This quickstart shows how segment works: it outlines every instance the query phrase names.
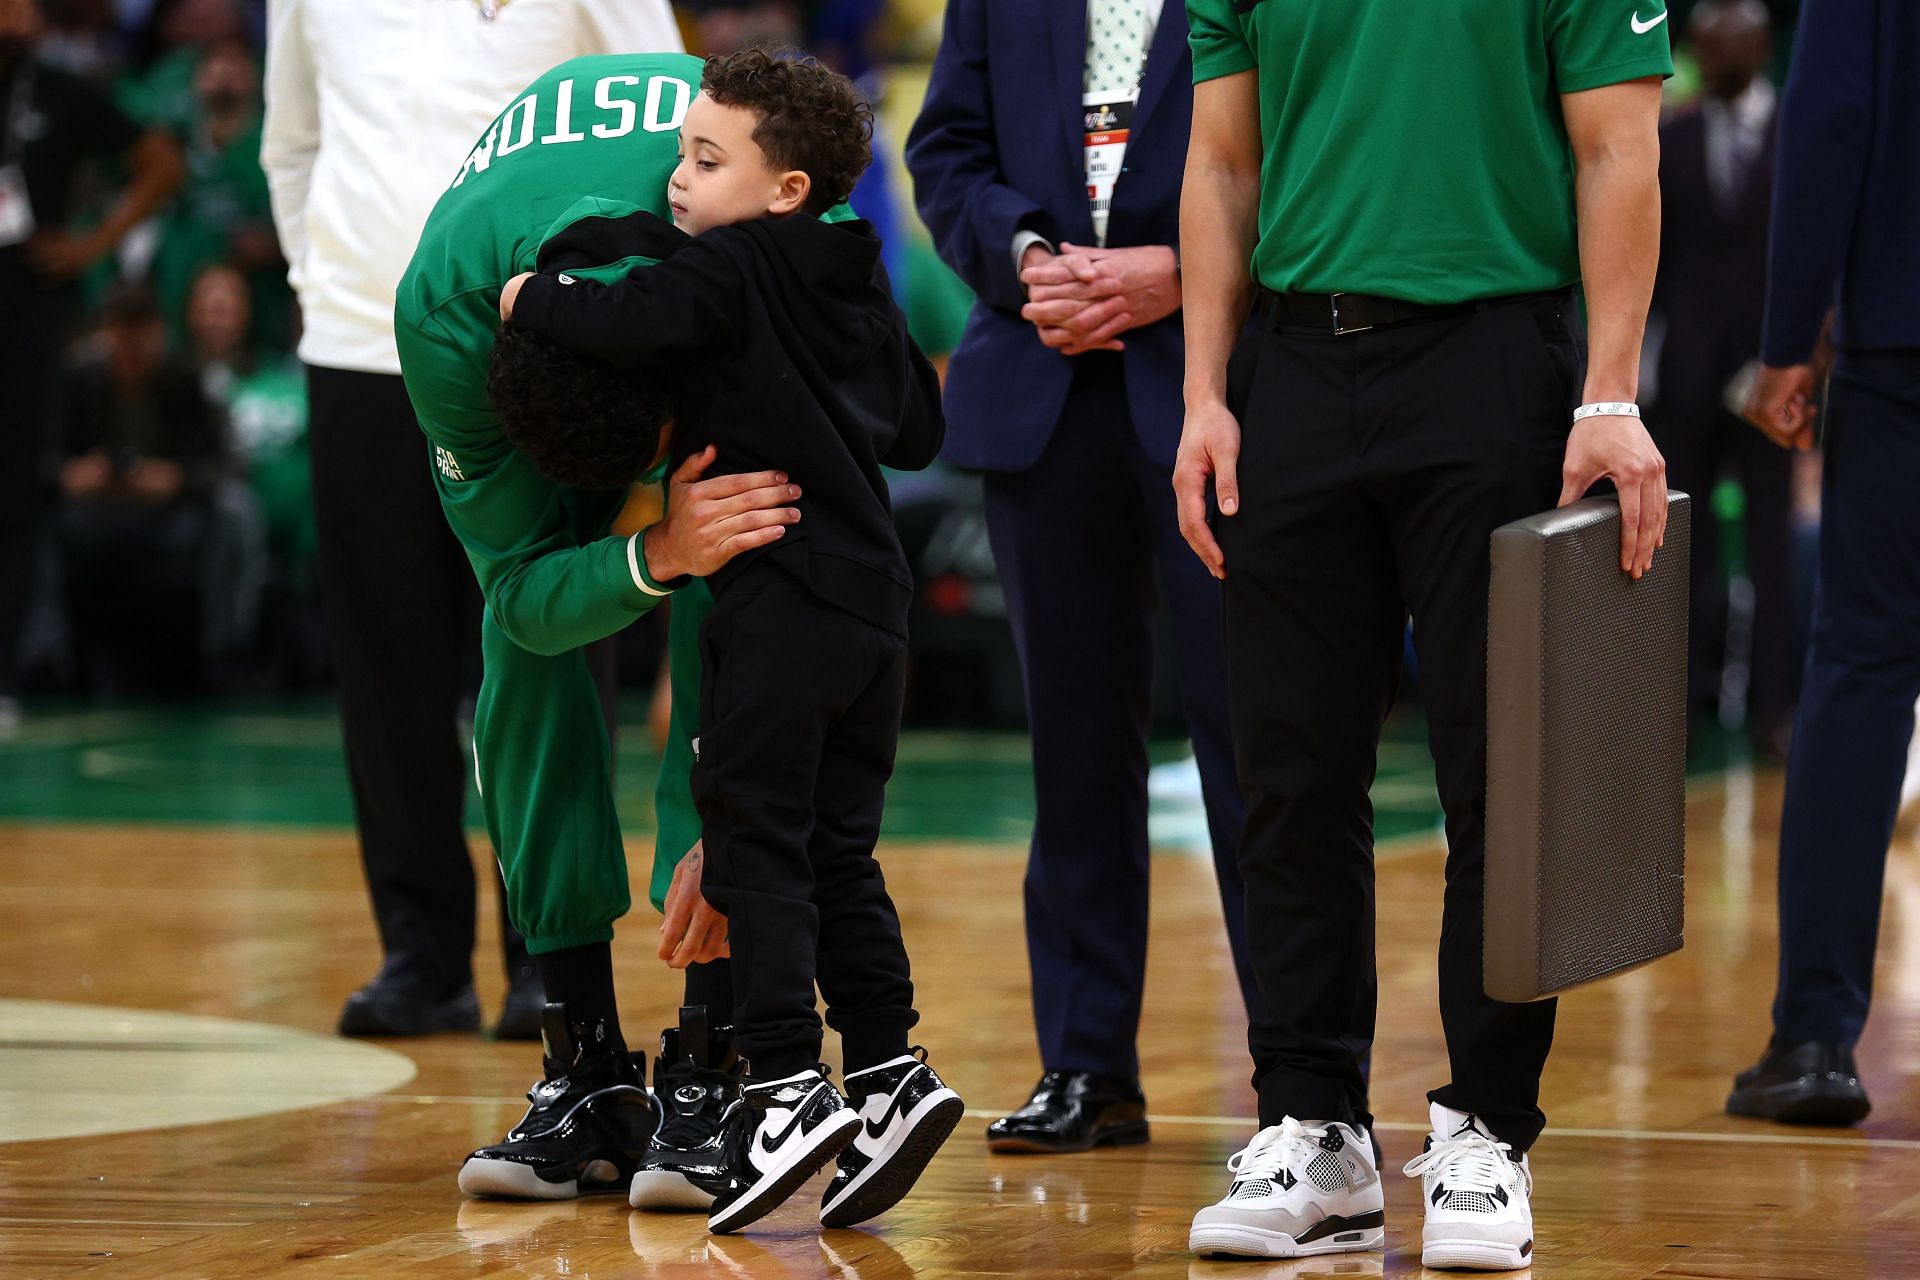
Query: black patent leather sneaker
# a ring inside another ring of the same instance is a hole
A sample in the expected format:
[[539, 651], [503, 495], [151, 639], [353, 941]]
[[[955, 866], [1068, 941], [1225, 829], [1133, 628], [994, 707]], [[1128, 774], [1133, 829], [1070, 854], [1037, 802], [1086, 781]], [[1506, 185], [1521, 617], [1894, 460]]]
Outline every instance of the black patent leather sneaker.
[[545, 1008], [546, 1077], [528, 1092], [529, 1110], [498, 1144], [474, 1151], [460, 1168], [459, 1187], [467, 1195], [560, 1201], [581, 1195], [625, 1191], [646, 1150], [658, 1117], [644, 1086], [644, 1055], [628, 1055], [623, 1042], [602, 1023], [570, 1023], [563, 1005], [549, 1004]]
[[1832, 1043], [1805, 1042], [1794, 1044], [1771, 1044], [1759, 1063], [1738, 1075], [1725, 1107], [1729, 1114], [1792, 1124], [1840, 1126], [1857, 1123], [1869, 1114], [1871, 1107], [1850, 1048]]
[[369, 983], [351, 994], [344, 1003], [337, 1027], [339, 1035], [354, 1037], [406, 1037], [448, 1032], [472, 1032], [480, 1028], [480, 1008], [471, 980], [449, 986], [435, 981], [424, 968], [401, 956], [391, 956]]
[[838, 1158], [838, 1169], [822, 1196], [821, 1223], [828, 1228], [848, 1227], [881, 1215], [905, 1197], [964, 1115], [964, 1102], [927, 1064], [925, 1050], [917, 1047], [912, 1053], [845, 1077], [848, 1102], [861, 1118], [861, 1128]]
[[1046, 1072], [1023, 1107], [987, 1127], [989, 1149], [1002, 1153], [1073, 1153], [1110, 1145], [1137, 1145], [1148, 1141], [1149, 1133], [1144, 1096], [1136, 1079], [1097, 1076], [1083, 1071]]
[[744, 1080], [741, 1096], [730, 1110], [721, 1136], [727, 1183], [715, 1198], [708, 1220], [709, 1230], [717, 1234], [739, 1230], [774, 1210], [851, 1143], [862, 1122], [828, 1081], [828, 1068], [821, 1064], [790, 1076], [768, 1081]]
[[723, 1120], [742, 1089], [738, 1060], [731, 1048], [731, 1028], [709, 1028], [705, 1006], [682, 1007], [679, 1026], [662, 1031], [659, 1055], [655, 1059], [653, 1097], [661, 1119], [630, 1185], [629, 1202], [634, 1209], [661, 1212], [710, 1210], [717, 1195], [729, 1184], [721, 1144]]

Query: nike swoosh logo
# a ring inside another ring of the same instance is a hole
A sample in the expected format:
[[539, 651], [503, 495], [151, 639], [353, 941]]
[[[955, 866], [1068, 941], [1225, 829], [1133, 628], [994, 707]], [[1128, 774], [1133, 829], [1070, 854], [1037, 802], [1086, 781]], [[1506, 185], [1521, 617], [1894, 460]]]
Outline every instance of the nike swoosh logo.
[[869, 1118], [866, 1122], [866, 1133], [869, 1138], [877, 1140], [882, 1136], [895, 1117], [901, 1113], [906, 1102], [904, 1088], [894, 1094], [887, 1109], [877, 1121]]
[[796, 1108], [793, 1118], [777, 1137], [771, 1137], [763, 1131], [760, 1141], [762, 1151], [769, 1154], [774, 1153], [791, 1136], [804, 1120], [806, 1109], [812, 1100], [812, 1093]]
[[1667, 20], [1668, 14], [1664, 11], [1655, 17], [1643, 23], [1637, 14], [1631, 15], [1630, 20], [1631, 28], [1635, 34], [1645, 34]]

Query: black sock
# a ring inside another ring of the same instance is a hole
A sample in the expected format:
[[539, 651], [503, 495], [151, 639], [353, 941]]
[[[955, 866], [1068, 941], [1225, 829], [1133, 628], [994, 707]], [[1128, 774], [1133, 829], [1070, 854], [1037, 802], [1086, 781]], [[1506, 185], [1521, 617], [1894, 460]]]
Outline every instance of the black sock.
[[569, 1023], [577, 1024], [604, 1023], [609, 1039], [625, 1044], [620, 1032], [614, 988], [610, 943], [602, 942], [534, 955], [533, 959], [539, 971], [547, 1002], [566, 1005]]
[[840, 1027], [844, 1074], [851, 1075], [893, 1060], [909, 1052], [908, 1038], [909, 1026], [906, 1022], [884, 1022], [880, 1023], [864, 1023]]
[[733, 1022], [734, 994], [730, 960], [722, 958], [708, 963], [689, 965], [685, 971], [684, 1005], [703, 1006], [707, 1009], [707, 1020], [710, 1027], [730, 1027]]

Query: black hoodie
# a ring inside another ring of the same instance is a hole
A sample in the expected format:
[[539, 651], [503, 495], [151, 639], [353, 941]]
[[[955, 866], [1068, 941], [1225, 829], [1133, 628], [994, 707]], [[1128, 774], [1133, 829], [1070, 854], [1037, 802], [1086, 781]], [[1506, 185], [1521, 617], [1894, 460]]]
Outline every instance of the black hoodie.
[[[816, 597], [903, 636], [913, 580], [895, 528], [881, 465], [915, 471], [931, 464], [945, 435], [937, 376], [910, 336], [879, 264], [880, 244], [865, 221], [828, 223], [806, 216], [761, 219], [689, 237], [650, 213], [579, 220], [542, 246], [539, 275], [524, 283], [511, 321], [580, 351], [613, 362], [645, 361], [673, 382], [677, 417], [670, 466], [712, 444], [719, 450], [713, 475], [782, 469], [802, 488], [802, 521], [772, 546], [737, 557], [711, 580], [716, 595], [770, 569], [796, 576]], [[632, 255], [659, 260], [610, 286], [576, 279], [560, 268], [612, 262]]]

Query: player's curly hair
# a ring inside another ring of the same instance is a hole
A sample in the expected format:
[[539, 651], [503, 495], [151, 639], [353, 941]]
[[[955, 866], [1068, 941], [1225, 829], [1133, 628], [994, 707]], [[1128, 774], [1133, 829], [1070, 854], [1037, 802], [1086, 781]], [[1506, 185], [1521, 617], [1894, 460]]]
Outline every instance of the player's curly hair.
[[563, 485], [586, 490], [617, 490], [638, 481], [657, 453], [663, 427], [671, 415], [671, 404], [664, 380], [646, 369], [618, 366], [565, 349], [549, 337], [508, 324], [499, 329], [490, 357], [488, 390], [509, 440], [528, 455], [540, 473]]
[[872, 159], [873, 109], [850, 79], [792, 51], [752, 47], [728, 55], [707, 58], [700, 90], [717, 104], [750, 108], [759, 118], [752, 137], [776, 169], [804, 171], [812, 181], [805, 212], [816, 216], [845, 201]]

